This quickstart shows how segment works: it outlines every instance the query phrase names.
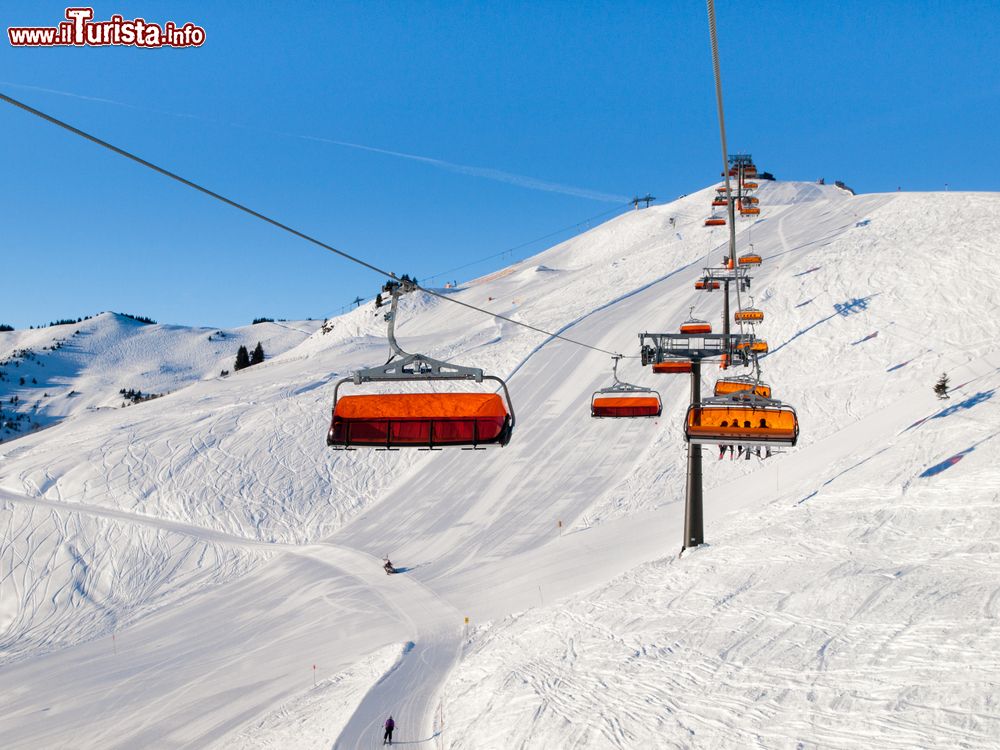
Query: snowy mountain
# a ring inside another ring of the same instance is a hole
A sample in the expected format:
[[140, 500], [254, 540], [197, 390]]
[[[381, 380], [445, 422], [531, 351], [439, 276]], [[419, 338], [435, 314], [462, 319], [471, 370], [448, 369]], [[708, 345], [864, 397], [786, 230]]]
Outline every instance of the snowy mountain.
[[4, 405], [5, 418], [0, 421], [0, 439], [10, 439], [86, 411], [120, 407], [125, 400], [123, 392], [140, 392], [135, 399], [172, 392], [204, 378], [219, 377], [223, 370], [232, 370], [236, 352], [241, 345], [253, 349], [260, 341], [267, 355], [276, 355], [302, 342], [322, 325], [317, 321], [272, 322], [232, 329], [191, 328], [169, 325], [146, 324], [130, 316], [108, 312], [74, 323], [0, 333], [0, 404]]
[[[721, 461], [706, 447], [706, 545], [679, 557], [683, 516], [685, 377], [654, 375], [632, 358], [619, 367], [624, 380], [659, 389], [664, 415], [652, 420], [593, 420], [589, 396], [611, 381], [610, 357], [423, 294], [404, 297], [396, 331], [404, 348], [478, 367], [508, 379], [518, 421], [510, 446], [486, 451], [330, 452], [323, 443], [335, 382], [355, 368], [385, 362], [384, 323], [369, 305], [334, 319], [328, 329], [264, 347], [282, 353], [236, 376], [216, 377], [233, 352], [232, 338], [214, 355], [173, 354], [185, 345], [138, 346], [133, 354], [95, 354], [101, 373], [123, 372], [166, 396], [125, 409], [74, 409], [71, 419], [0, 445], [0, 660], [0, 730], [10, 746], [370, 747], [380, 743], [380, 723], [392, 712], [399, 740], [449, 748], [570, 747], [989, 747], [999, 734], [1000, 486], [995, 392], [1000, 382], [1000, 354], [993, 339], [1000, 281], [968, 270], [999, 259], [1000, 197], [996, 194], [850, 194], [830, 185], [762, 183], [760, 220], [739, 222], [739, 252], [752, 245], [765, 259], [751, 286], [771, 353], [763, 359], [764, 377], [798, 411], [802, 429], [798, 447], [767, 460]], [[448, 291], [455, 298], [607, 350], [636, 355], [640, 331], [673, 331], [692, 312], [716, 323], [721, 313], [720, 295], [694, 291], [695, 275], [722, 255], [728, 230], [703, 227], [714, 186], [669, 204], [631, 212], [507, 269]], [[96, 406], [113, 406], [128, 376], [69, 382]], [[167, 351], [184, 365], [183, 388], [156, 379]], [[931, 389], [942, 371], [951, 378], [950, 399], [938, 402]], [[386, 577], [378, 559], [388, 553], [406, 574]], [[0, 338], [10, 350], [43, 343]], [[703, 393], [716, 374], [706, 366]]]

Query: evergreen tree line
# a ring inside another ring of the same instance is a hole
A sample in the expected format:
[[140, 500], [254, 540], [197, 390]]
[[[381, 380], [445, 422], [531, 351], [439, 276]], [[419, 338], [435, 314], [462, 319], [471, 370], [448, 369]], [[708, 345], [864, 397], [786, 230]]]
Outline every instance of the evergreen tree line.
[[129, 314], [130, 313], [117, 313], [122, 316], [136, 321], [145, 324], [150, 325], [154, 325], [158, 322], [153, 319], [146, 316]]
[[89, 315], [75, 319], [60, 319], [49, 323], [48, 326], [41, 325], [37, 326], [30, 326], [30, 329], [50, 327], [80, 323], [86, 320], [90, 320], [94, 316]]
[[252, 353], [248, 352], [246, 346], [241, 345], [238, 349], [234, 366], [234, 370], [238, 371], [263, 362], [265, 358], [265, 353], [261, 343], [258, 342]]
[[122, 406], [126, 406], [126, 401], [135, 404], [161, 397], [163, 394], [148, 393], [144, 394], [138, 389], [127, 389], [123, 388], [118, 392], [123, 396], [124, 400]]

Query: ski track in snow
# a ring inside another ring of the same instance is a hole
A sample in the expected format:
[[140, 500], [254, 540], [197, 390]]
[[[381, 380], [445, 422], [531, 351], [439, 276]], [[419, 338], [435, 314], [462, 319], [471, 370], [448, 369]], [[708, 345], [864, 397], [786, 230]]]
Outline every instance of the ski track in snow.
[[[81, 413], [48, 431], [0, 445], [0, 661], [0, 731], [8, 747], [75, 746], [367, 747], [379, 745], [384, 717], [395, 715], [398, 741], [446, 748], [661, 747], [989, 747], [1000, 731], [999, 691], [1000, 541], [995, 401], [978, 395], [1000, 386], [1000, 355], [990, 344], [1000, 290], [988, 277], [973, 293], [966, 281], [969, 258], [997, 252], [983, 240], [1000, 230], [996, 195], [849, 195], [833, 187], [776, 182], [760, 189], [763, 220], [739, 224], [738, 252], [752, 244], [766, 259], [752, 287], [772, 353], [763, 360], [766, 378], [800, 411], [801, 447], [765, 462], [719, 461], [706, 450], [706, 547], [675, 558], [681, 534], [684, 457], [679, 419], [687, 399], [687, 380], [655, 377], [627, 359], [621, 377], [661, 390], [664, 417], [627, 423], [589, 418], [589, 395], [610, 380], [609, 358], [417, 295], [404, 300], [397, 332], [405, 348], [510, 375], [518, 426], [510, 446], [485, 452], [326, 453], [321, 442], [336, 375], [385, 358], [381, 321], [360, 307], [279, 357], [227, 379], [196, 382], [166, 398], [122, 410]], [[460, 298], [611, 350], [633, 352], [640, 330], [671, 330], [689, 313], [717, 316], [718, 295], [693, 292], [696, 270], [719, 254], [726, 233], [702, 228], [709, 188], [670, 204], [627, 214], [544, 253], [454, 291]], [[943, 368], [960, 384], [947, 411], [937, 407], [929, 387]], [[932, 268], [940, 300], [928, 300], [925, 273], [899, 274], [923, 260]], [[383, 553], [410, 570], [394, 577], [380, 572]], [[926, 469], [962, 452], [948, 472], [924, 476]]]

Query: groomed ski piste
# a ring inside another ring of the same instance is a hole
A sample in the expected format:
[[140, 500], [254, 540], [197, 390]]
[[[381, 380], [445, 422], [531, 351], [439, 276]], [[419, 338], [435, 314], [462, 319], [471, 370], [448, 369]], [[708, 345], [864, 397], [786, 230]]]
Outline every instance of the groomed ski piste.
[[[0, 735], [6, 748], [367, 748], [381, 745], [383, 720], [395, 716], [397, 744], [436, 748], [993, 747], [1000, 732], [1000, 356], [998, 346], [1000, 194], [947, 192], [858, 195], [809, 182], [761, 183], [759, 221], [739, 220], [737, 252], [752, 244], [765, 260], [751, 282], [754, 301], [767, 315], [757, 332], [771, 344], [762, 372], [777, 397], [797, 407], [801, 426], [799, 446], [765, 460], [718, 460], [714, 446], [705, 446], [705, 545], [680, 555], [686, 456], [682, 425], [689, 378], [657, 375], [630, 358], [620, 364], [622, 379], [660, 390], [664, 414], [656, 419], [592, 420], [590, 394], [611, 382], [611, 358], [416, 292], [403, 297], [396, 331], [402, 346], [507, 378], [518, 422], [509, 446], [482, 451], [332, 452], [323, 445], [336, 380], [386, 359], [385, 324], [369, 303], [310, 333], [263, 363], [221, 379], [207, 369], [161, 398], [126, 408], [77, 410], [46, 429], [0, 444]], [[723, 255], [729, 230], [703, 227], [714, 186], [667, 204], [630, 212], [509, 268], [449, 290], [457, 298], [606, 349], [635, 355], [641, 331], [674, 331], [690, 310], [718, 325], [720, 295], [693, 290], [696, 275]], [[950, 398], [938, 401], [931, 388], [943, 371], [950, 377]], [[6, 384], [4, 394], [30, 398], [30, 387]], [[387, 577], [380, 566], [386, 554], [402, 571]], [[717, 370], [704, 367], [703, 392], [709, 392]], [[103, 382], [115, 383], [118, 364], [109, 361]], [[115, 319], [89, 320], [96, 336]], [[0, 333], [0, 349], [13, 348], [14, 333]]]

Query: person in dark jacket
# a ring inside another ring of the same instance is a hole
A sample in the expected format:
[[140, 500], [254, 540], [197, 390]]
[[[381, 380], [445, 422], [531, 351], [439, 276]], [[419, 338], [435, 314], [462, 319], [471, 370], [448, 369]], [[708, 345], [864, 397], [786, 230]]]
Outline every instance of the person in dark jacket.
[[385, 744], [392, 745], [392, 736], [394, 729], [395, 723], [391, 715], [386, 721], [384, 725], [385, 729], [383, 745], [387, 745]]

